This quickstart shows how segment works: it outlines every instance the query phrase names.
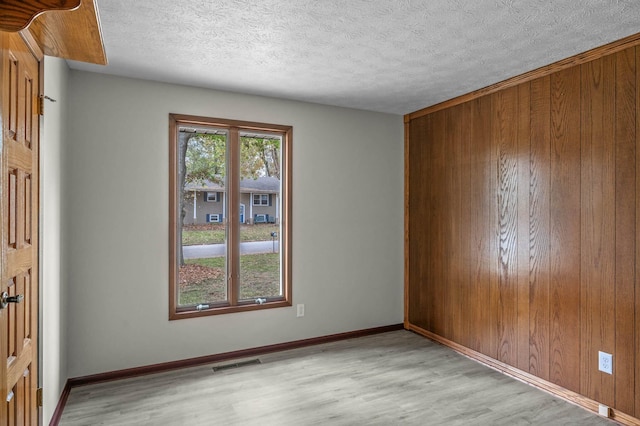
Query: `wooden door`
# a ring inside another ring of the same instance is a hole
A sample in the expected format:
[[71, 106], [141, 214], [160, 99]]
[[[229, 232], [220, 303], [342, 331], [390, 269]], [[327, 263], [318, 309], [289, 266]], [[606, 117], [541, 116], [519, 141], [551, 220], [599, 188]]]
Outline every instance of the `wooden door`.
[[0, 312], [0, 353], [1, 397], [6, 399], [6, 403], [0, 404], [0, 425], [36, 425], [38, 421], [37, 395], [38, 323], [38, 192], [39, 136], [38, 97], [40, 89], [40, 63], [18, 33], [0, 33], [1, 53], [1, 64], [0, 73], [2, 105], [1, 112], [2, 126], [1, 187], [0, 196], [2, 226], [0, 294], [6, 292], [9, 297], [24, 298], [18, 303], [8, 303]]

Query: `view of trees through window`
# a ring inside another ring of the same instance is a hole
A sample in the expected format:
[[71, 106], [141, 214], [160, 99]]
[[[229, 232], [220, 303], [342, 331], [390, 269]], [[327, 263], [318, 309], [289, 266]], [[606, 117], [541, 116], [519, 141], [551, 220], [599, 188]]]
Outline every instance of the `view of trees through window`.
[[234, 127], [222, 128], [189, 125], [178, 123], [176, 130], [177, 178], [176, 240], [177, 286], [177, 309], [204, 310], [246, 304], [264, 304], [274, 300], [282, 300], [284, 296], [281, 250], [283, 206], [281, 174], [283, 169], [282, 158], [283, 132], [255, 132]]

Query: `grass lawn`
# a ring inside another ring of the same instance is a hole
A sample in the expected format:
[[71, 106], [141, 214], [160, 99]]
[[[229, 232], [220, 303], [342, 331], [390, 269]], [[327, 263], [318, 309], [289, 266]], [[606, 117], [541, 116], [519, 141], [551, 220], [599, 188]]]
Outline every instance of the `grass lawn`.
[[[225, 237], [225, 224], [207, 224], [205, 225], [186, 225], [183, 227], [182, 240], [183, 245], [191, 245], [214, 244], [224, 243]], [[272, 241], [271, 232], [279, 232], [279, 226], [274, 224], [255, 224], [253, 225], [241, 225], [241, 230], [240, 237], [242, 242], [255, 241]]]
[[[241, 256], [241, 278], [240, 299], [253, 299], [260, 297], [278, 296], [280, 292], [279, 277], [279, 253], [268, 253], [267, 254], [245, 255]], [[205, 278], [192, 282], [180, 283], [180, 290], [179, 305], [191, 305], [211, 302], [222, 301], [226, 300], [225, 257], [197, 259], [186, 260], [187, 265], [199, 265], [209, 269], [213, 278]], [[266, 225], [253, 225], [257, 227]]]

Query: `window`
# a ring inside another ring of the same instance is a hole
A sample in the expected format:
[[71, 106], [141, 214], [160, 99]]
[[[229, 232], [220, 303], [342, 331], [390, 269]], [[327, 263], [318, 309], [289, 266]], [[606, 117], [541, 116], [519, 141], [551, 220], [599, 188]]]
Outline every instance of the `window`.
[[207, 214], [207, 215], [206, 219], [208, 223], [218, 223], [222, 222], [222, 215], [220, 214]]
[[[169, 319], [177, 319], [250, 310], [291, 306], [291, 160], [292, 128], [287, 126], [170, 114], [170, 200]], [[197, 207], [192, 188], [204, 191], [204, 202], [220, 202], [213, 210], [217, 213], [190, 215]], [[248, 182], [269, 193], [252, 195], [241, 186], [241, 182]], [[250, 205], [261, 206], [259, 225], [251, 220]]]
[[269, 195], [267, 194], [254, 194], [253, 197], [253, 205], [256, 206], [268, 206], [269, 204]]

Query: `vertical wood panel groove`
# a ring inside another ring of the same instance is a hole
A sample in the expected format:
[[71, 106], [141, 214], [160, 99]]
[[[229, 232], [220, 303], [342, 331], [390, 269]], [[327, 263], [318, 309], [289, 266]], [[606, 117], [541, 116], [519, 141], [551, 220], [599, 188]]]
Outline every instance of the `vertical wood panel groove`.
[[410, 323], [410, 311], [409, 304], [417, 302], [417, 298], [409, 296], [409, 292], [416, 286], [409, 286], [409, 277], [413, 276], [410, 271], [409, 267], [420, 262], [411, 262], [409, 237], [410, 233], [410, 227], [409, 222], [412, 216], [410, 213], [410, 196], [413, 194], [420, 194], [420, 191], [411, 191], [410, 172], [411, 168], [410, 157], [410, 146], [409, 139], [411, 123], [405, 121], [404, 126], [404, 174], [403, 178], [404, 188], [404, 230], [403, 241], [405, 253], [403, 266], [404, 276], [403, 289], [404, 293], [403, 308], [404, 306], [403, 319], [403, 324], [407, 327]]
[[[615, 221], [615, 318], [614, 349], [616, 370], [625, 371], [634, 371], [634, 357], [633, 346], [628, 344], [628, 338], [633, 335], [635, 266], [635, 236], [636, 232], [635, 219], [636, 174], [635, 163], [636, 152], [635, 111], [635, 80], [636, 66], [634, 49], [627, 49], [614, 55], [616, 68], [615, 79], [615, 210], [616, 214]], [[634, 414], [634, 374], [616, 374], [614, 378], [615, 384], [615, 406], [627, 414]]]
[[469, 319], [473, 341], [472, 345], [473, 349], [488, 355], [492, 353], [490, 346], [493, 326], [491, 319], [491, 310], [486, 308], [491, 305], [490, 293], [493, 285], [495, 270], [492, 266], [493, 255], [492, 254], [493, 228], [486, 223], [493, 223], [493, 204], [491, 194], [494, 162], [492, 156], [490, 123], [491, 103], [489, 97], [485, 97], [469, 102], [471, 118], [470, 148], [474, 149], [471, 155], [471, 174], [470, 191], [472, 200], [468, 208], [471, 214], [470, 239], [472, 243], [471, 255], [475, 254], [475, 264], [471, 270], [474, 299], [471, 309], [472, 315]]
[[472, 346], [471, 325], [468, 316], [475, 298], [474, 288], [471, 283], [471, 278], [469, 271], [473, 269], [472, 265], [471, 232], [471, 212], [470, 208], [471, 200], [471, 194], [470, 190], [471, 184], [471, 125], [469, 104], [459, 106], [461, 129], [461, 162], [462, 166], [460, 170], [461, 187], [462, 191], [460, 199], [460, 207], [461, 215], [460, 219], [462, 226], [459, 234], [460, 264], [458, 268], [458, 276], [461, 281], [460, 291], [462, 296], [460, 318], [458, 319], [461, 336], [460, 341], [466, 346]]
[[517, 185], [517, 266], [517, 296], [516, 313], [517, 331], [516, 335], [517, 351], [516, 366], [524, 371], [528, 371], [530, 354], [529, 333], [529, 318], [530, 302], [529, 293], [530, 271], [530, 187], [531, 165], [531, 140], [530, 135], [531, 115], [530, 111], [531, 93], [531, 86], [529, 82], [518, 85], [517, 126], [517, 151], [516, 156], [518, 172]]
[[[446, 335], [446, 325], [447, 311], [445, 306], [446, 294], [446, 286], [449, 280], [446, 261], [448, 257], [448, 250], [446, 230], [446, 214], [448, 207], [447, 190], [443, 191], [434, 191], [434, 195], [431, 201], [433, 205], [429, 207], [434, 208], [435, 244], [434, 249], [436, 253], [444, 254], [445, 258], [436, 258], [433, 263], [434, 269], [431, 279], [434, 291], [431, 298], [431, 319], [434, 332], [442, 335]], [[434, 144], [433, 179], [429, 185], [438, 185], [441, 189], [446, 187], [445, 176], [446, 172], [445, 127], [445, 112], [435, 113], [433, 119], [433, 138]]]
[[551, 126], [550, 122], [551, 110], [550, 101], [551, 95], [549, 76], [532, 81], [531, 86], [531, 148], [530, 215], [530, 257], [530, 356], [528, 372], [549, 381], [549, 240], [548, 236], [550, 228], [549, 208], [550, 142]]
[[[635, 112], [636, 132], [635, 142], [636, 146], [636, 196], [635, 209], [636, 231], [636, 248], [635, 259], [636, 269], [640, 267], [640, 231], [640, 198], [640, 148], [640, 116], [640, 47], [635, 47], [636, 69], [636, 83], [635, 100], [636, 108]], [[640, 274], [636, 273], [635, 280], [635, 319], [634, 323], [635, 345], [635, 416], [640, 418]]]
[[494, 122], [493, 131], [497, 150], [498, 168], [498, 203], [499, 225], [499, 252], [498, 256], [499, 274], [497, 301], [498, 305], [497, 317], [498, 337], [498, 360], [515, 366], [517, 362], [517, 341], [516, 336], [517, 314], [517, 196], [518, 185], [517, 178], [518, 174], [517, 159], [517, 120], [513, 113], [517, 110], [517, 88], [511, 88], [493, 95]]
[[463, 237], [464, 228], [462, 196], [463, 192], [462, 171], [464, 167], [462, 155], [462, 120], [460, 120], [462, 107], [458, 106], [445, 111], [445, 127], [447, 152], [446, 156], [447, 172], [446, 182], [450, 185], [447, 192], [448, 204], [447, 214], [454, 220], [447, 221], [447, 243], [448, 249], [447, 264], [449, 279], [446, 285], [445, 308], [447, 312], [446, 335], [459, 342], [462, 338], [462, 327], [465, 296], [463, 292], [463, 277], [461, 272]]
[[550, 240], [550, 319], [549, 380], [570, 390], [579, 391], [580, 329], [580, 259], [581, 255], [580, 242], [580, 151], [580, 69], [570, 68], [551, 76], [551, 123], [550, 212], [551, 224], [549, 236]]
[[614, 353], [613, 308], [615, 304], [613, 293], [615, 278], [615, 132], [613, 116], [615, 112], [615, 64], [612, 57], [606, 57], [581, 66], [582, 82], [582, 124], [581, 128], [582, 164], [581, 246], [583, 255], [581, 262], [582, 279], [581, 284], [581, 314], [582, 318], [581, 361], [581, 378], [580, 393], [609, 405], [614, 406], [613, 378], [597, 369], [599, 351]]

